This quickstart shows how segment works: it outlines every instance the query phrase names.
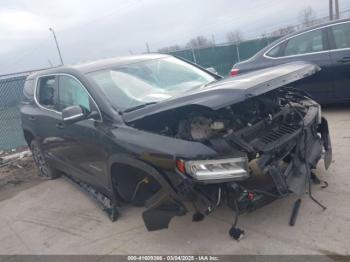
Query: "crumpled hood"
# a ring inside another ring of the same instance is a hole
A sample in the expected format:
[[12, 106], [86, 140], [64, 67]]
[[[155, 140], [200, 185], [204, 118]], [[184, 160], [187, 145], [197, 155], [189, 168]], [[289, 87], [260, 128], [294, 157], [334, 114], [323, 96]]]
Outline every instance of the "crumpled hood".
[[215, 110], [237, 103], [241, 102], [249, 98], [260, 95], [309, 76], [317, 72], [321, 69], [316, 65], [305, 62], [294, 62], [255, 71], [235, 77], [223, 79], [190, 92], [186, 92], [179, 96], [133, 111], [123, 114], [123, 117], [126, 122], [130, 122], [142, 118], [146, 116], [176, 108], [191, 105], [198, 105], [207, 107]]

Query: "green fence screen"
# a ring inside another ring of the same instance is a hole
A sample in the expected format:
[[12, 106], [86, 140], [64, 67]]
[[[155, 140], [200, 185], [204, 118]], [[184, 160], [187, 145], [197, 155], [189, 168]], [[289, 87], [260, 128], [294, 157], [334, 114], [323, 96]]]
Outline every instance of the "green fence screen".
[[170, 52], [170, 54], [181, 57], [185, 59], [200, 65], [205, 68], [214, 67], [219, 74], [223, 76], [227, 76], [229, 74], [230, 70], [234, 64], [240, 61], [245, 60], [253, 56], [257, 52], [269, 44], [279, 38], [276, 37], [270, 37], [272, 38], [267, 38], [245, 41], [237, 45], [234, 44], [214, 46], [205, 48], [195, 49], [190, 49]]

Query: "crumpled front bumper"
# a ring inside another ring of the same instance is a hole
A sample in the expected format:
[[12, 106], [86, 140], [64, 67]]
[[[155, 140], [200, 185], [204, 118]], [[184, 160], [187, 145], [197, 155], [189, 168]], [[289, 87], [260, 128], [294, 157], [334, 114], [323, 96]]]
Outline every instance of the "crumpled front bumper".
[[[295, 139], [294, 145], [289, 153], [292, 157], [287, 166], [283, 171], [278, 167], [276, 162], [270, 162], [264, 167], [264, 171], [272, 177], [276, 190], [280, 196], [285, 196], [291, 192], [300, 195], [305, 194], [305, 188], [311, 175], [311, 170], [315, 168], [318, 162], [323, 156], [326, 169], [330, 166], [332, 159], [332, 149], [327, 120], [322, 117], [321, 124], [315, 125], [314, 117], [308, 122], [304, 122], [305, 126], [300, 130], [300, 134]], [[159, 191], [150, 199], [146, 203], [146, 210], [143, 214], [143, 219], [147, 229], [150, 231], [167, 228], [171, 219], [175, 216], [181, 216], [187, 213], [187, 209], [184, 202], [189, 200], [197, 205], [204, 214], [210, 213], [213, 209], [213, 202], [193, 186], [193, 182], [189, 182], [184, 179], [184, 183], [179, 187], [168, 186], [163, 188]]]
[[288, 190], [298, 195], [304, 194], [305, 190], [305, 186], [310, 175], [311, 169], [316, 168], [316, 166], [321, 157], [323, 156], [326, 170], [330, 166], [332, 159], [332, 150], [328, 126], [327, 120], [323, 117], [321, 123], [318, 127], [318, 131], [321, 135], [321, 139], [313, 132], [312, 127], [306, 127], [304, 133], [301, 137], [301, 140], [298, 145], [296, 149], [298, 152], [293, 159], [289, 165], [284, 175], [286, 178], [286, 186], [285, 190]]

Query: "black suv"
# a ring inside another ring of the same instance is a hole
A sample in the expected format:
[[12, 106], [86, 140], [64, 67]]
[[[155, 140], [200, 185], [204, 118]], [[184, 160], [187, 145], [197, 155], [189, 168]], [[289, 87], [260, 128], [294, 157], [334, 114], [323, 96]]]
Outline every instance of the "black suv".
[[[200, 220], [212, 212], [222, 202], [233, 208], [236, 214], [256, 208], [290, 193], [305, 194], [305, 185], [310, 184], [311, 173], [323, 154], [326, 168], [331, 164], [331, 147], [327, 122], [321, 115], [320, 106], [305, 94], [293, 89], [293, 82], [319, 71], [317, 66], [306, 63], [293, 63], [258, 71], [234, 78], [224, 79], [202, 68], [172, 56], [153, 54], [111, 59], [42, 71], [29, 76], [25, 83], [23, 100], [20, 107], [24, 136], [32, 151], [39, 175], [50, 178], [64, 174], [93, 195], [108, 213], [111, 219], [115, 220], [126, 203], [147, 207], [142, 216], [148, 230], [155, 230], [168, 227], [171, 217], [185, 214], [188, 209], [186, 202], [193, 202], [195, 211], [194, 220]], [[237, 239], [243, 234], [234, 225], [230, 235]]]

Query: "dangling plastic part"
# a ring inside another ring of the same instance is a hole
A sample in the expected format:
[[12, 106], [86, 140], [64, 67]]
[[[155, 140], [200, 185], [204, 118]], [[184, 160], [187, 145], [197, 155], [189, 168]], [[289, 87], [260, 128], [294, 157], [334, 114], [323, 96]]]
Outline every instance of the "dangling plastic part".
[[309, 170], [307, 165], [305, 164], [307, 168], [306, 170], [308, 170], [308, 194], [311, 199], [312, 200], [324, 210], [328, 209], [327, 208], [327, 207], [322, 204], [317, 200], [313, 197], [312, 192], [311, 175], [311, 171]]

